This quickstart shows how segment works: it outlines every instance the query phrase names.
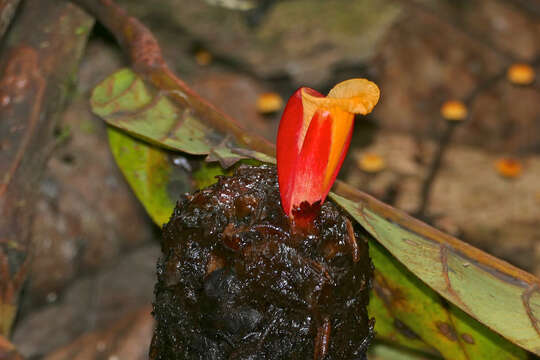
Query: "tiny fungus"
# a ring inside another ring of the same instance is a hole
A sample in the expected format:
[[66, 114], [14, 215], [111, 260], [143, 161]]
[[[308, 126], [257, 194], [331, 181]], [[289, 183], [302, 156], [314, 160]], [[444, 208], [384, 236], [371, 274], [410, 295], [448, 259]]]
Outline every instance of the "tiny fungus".
[[528, 85], [535, 81], [535, 72], [533, 68], [529, 64], [521, 63], [517, 63], [512, 65], [508, 68], [507, 75], [507, 79], [512, 83], [518, 85]]
[[282, 109], [283, 105], [283, 101], [282, 97], [278, 94], [273, 92], [264, 93], [259, 96], [257, 100], [257, 111], [262, 114], [271, 114], [276, 112]]
[[449, 121], [464, 121], [467, 116], [468, 112], [467, 108], [463, 102], [456, 100], [451, 100], [443, 103], [440, 110], [441, 114], [443, 118]]
[[508, 178], [516, 178], [520, 176], [522, 172], [523, 168], [522, 163], [518, 159], [505, 157], [507, 158], [502, 158], [498, 159], [495, 163], [495, 167], [498, 173], [502, 176]]
[[210, 64], [212, 62], [213, 58], [212, 54], [206, 50], [203, 49], [199, 50], [195, 53], [195, 60], [199, 66], [206, 66]]
[[383, 157], [375, 153], [364, 153], [359, 157], [358, 164], [361, 170], [368, 173], [376, 173], [381, 171], [385, 169], [386, 163]]
[[282, 206], [286, 214], [298, 225], [303, 226], [312, 222], [336, 178], [349, 146], [352, 134], [355, 113], [365, 115], [370, 113], [379, 100], [380, 92], [376, 84], [365, 79], [349, 79], [338, 84], [325, 96], [310, 88], [304, 87], [298, 89], [289, 99], [280, 122], [277, 139], [277, 158], [278, 180]]

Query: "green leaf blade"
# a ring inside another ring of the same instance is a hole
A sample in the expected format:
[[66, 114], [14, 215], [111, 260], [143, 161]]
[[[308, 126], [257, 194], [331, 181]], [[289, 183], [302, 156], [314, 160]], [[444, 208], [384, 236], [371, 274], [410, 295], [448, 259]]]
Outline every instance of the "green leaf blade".
[[[350, 214], [382, 245], [388, 250], [390, 255], [404, 264], [403, 271], [409, 271], [429, 286], [419, 283], [413, 286], [420, 290], [422, 284], [426, 292], [430, 287], [476, 319], [481, 319], [485, 326], [478, 336], [489, 339], [490, 335], [489, 327], [520, 345], [532, 350], [530, 340], [538, 341], [538, 337], [520, 301], [523, 287], [493, 276], [490, 271], [485, 271], [470, 259], [462, 258], [457, 252], [449, 251], [448, 245], [440, 246], [413, 232], [400, 226], [361, 206], [336, 194], [331, 194], [332, 198]], [[510, 355], [502, 358], [525, 358], [525, 353], [502, 338], [495, 337], [488, 343], [504, 349], [511, 348]], [[435, 318], [435, 322], [425, 326], [444, 333], [445, 326], [443, 320]], [[437, 349], [445, 356], [444, 341], [437, 345]], [[453, 314], [447, 321], [454, 320]], [[465, 341], [464, 349], [469, 348]], [[375, 263], [376, 268], [382, 265]], [[404, 321], [408, 326], [410, 321]], [[458, 319], [465, 318], [461, 315]]]
[[[201, 122], [187, 104], [180, 106], [169, 99], [169, 92], [155, 89], [145, 84], [141, 78], [129, 69], [123, 69], [116, 72], [99, 84], [92, 93], [91, 104], [93, 112], [102, 118], [110, 125], [123, 130], [130, 134], [153, 144], [164, 148], [182, 151], [194, 155], [213, 155], [226, 167], [248, 156], [234, 151], [237, 147], [231, 139]], [[257, 153], [248, 151], [250, 155], [257, 157]], [[263, 154], [259, 154], [259, 158], [267, 159]]]
[[[191, 190], [190, 179], [172, 165], [166, 152], [137, 140], [114, 128], [109, 128], [108, 132], [110, 147], [116, 162], [127, 181], [151, 218], [157, 225], [161, 226], [169, 220], [179, 194]], [[174, 192], [170, 191], [172, 182], [176, 184]]]

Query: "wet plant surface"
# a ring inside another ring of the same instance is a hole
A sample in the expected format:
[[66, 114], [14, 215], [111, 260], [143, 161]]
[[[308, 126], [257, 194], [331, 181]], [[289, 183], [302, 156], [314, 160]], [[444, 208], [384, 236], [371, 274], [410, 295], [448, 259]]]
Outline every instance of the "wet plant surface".
[[329, 202], [325, 202], [312, 228], [306, 231], [292, 228], [281, 207], [274, 167], [241, 167], [233, 177], [221, 177], [218, 183], [206, 189], [181, 198], [169, 222], [164, 228], [161, 258], [158, 267], [158, 282], [155, 289], [154, 312], [157, 322], [150, 353], [153, 359], [362, 359], [373, 336], [373, 323], [368, 317], [366, 307], [371, 286], [372, 266], [365, 240], [356, 238], [351, 222], [343, 212]]

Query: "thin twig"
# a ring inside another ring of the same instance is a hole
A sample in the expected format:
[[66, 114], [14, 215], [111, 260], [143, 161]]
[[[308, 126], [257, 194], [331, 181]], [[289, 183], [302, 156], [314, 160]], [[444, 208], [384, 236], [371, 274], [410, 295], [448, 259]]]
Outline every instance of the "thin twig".
[[114, 36], [129, 56], [133, 67], [144, 79], [158, 88], [166, 91], [170, 99], [184, 106], [189, 106], [206, 123], [224, 134], [230, 134], [238, 144], [244, 145], [251, 149], [271, 156], [275, 156], [275, 147], [263, 137], [248, 133], [233, 119], [217, 109], [210, 103], [202, 98], [192, 90], [169, 69], [163, 58], [160, 46], [150, 31], [137, 19], [128, 15], [123, 9], [110, 0], [73, 0], [71, 1], [82, 6], [95, 16]]
[[[420, 219], [426, 219], [426, 212], [430, 199], [432, 186], [440, 170], [443, 159], [451, 141], [455, 128], [460, 125], [472, 121], [470, 118], [465, 121], [458, 122], [448, 121], [446, 127], [441, 136], [438, 142], [438, 146], [433, 160], [431, 164], [427, 175], [422, 185], [420, 195], [420, 204], [415, 214]], [[481, 82], [464, 97], [464, 103], [468, 109], [471, 109], [477, 97], [487, 90], [491, 88], [497, 83], [505, 78], [507, 70], [509, 64], [492, 76]], [[538, 65], [540, 62], [540, 58], [536, 58], [531, 64], [533, 67]]]
[[[429, 203], [434, 182], [441, 168], [442, 162], [456, 128], [458, 126], [471, 120], [467, 120], [465, 121], [446, 121], [446, 126], [437, 144], [437, 149], [429, 168], [428, 173], [422, 185], [420, 193], [420, 204], [415, 214], [420, 219], [426, 219], [426, 211]], [[490, 88], [500, 80], [503, 79], [506, 73], [506, 66], [505, 68], [477, 85], [464, 99], [464, 104], [470, 109], [476, 98], [484, 91]]]
[[456, 127], [457, 127], [458, 123], [454, 121], [447, 121], [446, 127], [439, 141], [436, 153], [430, 166], [429, 171], [422, 185], [420, 196], [421, 200], [420, 205], [415, 215], [421, 219], [425, 218], [425, 212], [429, 202], [431, 193], [432, 186], [441, 167], [442, 161]]

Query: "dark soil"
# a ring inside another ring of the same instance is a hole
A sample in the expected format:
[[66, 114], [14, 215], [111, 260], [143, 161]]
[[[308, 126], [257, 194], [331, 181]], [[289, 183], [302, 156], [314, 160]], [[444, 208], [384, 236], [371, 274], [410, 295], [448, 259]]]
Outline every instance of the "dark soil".
[[344, 213], [328, 201], [324, 203], [312, 229], [307, 232], [295, 230], [281, 208], [275, 169], [269, 166], [257, 167], [239, 167], [234, 177], [221, 177], [217, 184], [180, 199], [168, 224], [164, 227], [161, 259], [158, 265], [158, 282], [155, 288], [154, 314], [157, 324], [150, 351], [150, 359], [365, 359], [366, 348], [373, 336], [373, 322], [368, 317], [366, 309], [373, 270], [366, 243], [355, 236], [355, 231]]

